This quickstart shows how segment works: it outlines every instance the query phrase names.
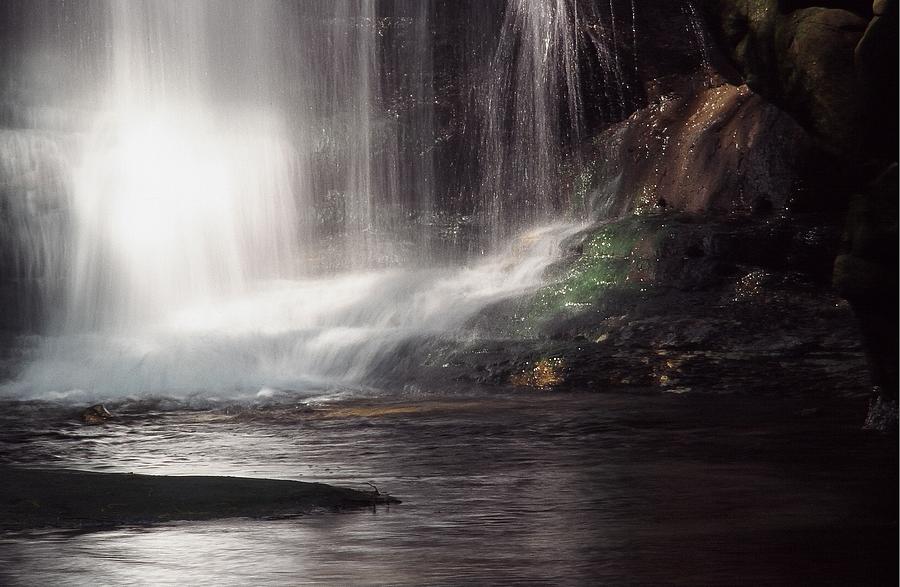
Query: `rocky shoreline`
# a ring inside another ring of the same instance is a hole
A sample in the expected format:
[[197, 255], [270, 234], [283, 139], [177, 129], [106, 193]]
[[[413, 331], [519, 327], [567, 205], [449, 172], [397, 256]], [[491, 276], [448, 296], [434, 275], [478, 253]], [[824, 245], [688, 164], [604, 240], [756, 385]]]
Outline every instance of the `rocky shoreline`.
[[499, 302], [474, 318], [457, 337], [411, 340], [374, 368], [371, 376], [385, 387], [417, 381], [426, 389], [433, 380], [444, 385], [506, 387], [545, 390], [644, 393], [726, 393], [759, 395], [799, 395], [819, 399], [835, 395], [859, 398], [861, 406], [872, 389], [857, 324], [848, 303], [828, 289], [831, 251], [837, 248], [838, 232], [821, 218], [747, 217], [706, 217], [662, 211], [595, 225], [569, 240], [565, 258], [548, 271], [548, 285], [531, 294]]

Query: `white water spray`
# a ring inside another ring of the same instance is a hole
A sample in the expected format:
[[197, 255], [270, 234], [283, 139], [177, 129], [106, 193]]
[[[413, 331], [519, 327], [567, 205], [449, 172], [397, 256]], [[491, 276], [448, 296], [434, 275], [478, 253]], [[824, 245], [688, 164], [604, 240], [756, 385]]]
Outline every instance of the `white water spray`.
[[47, 338], [19, 379], [0, 387], [0, 394], [21, 397], [97, 401], [115, 397], [153, 395], [243, 398], [268, 397], [277, 392], [318, 394], [332, 389], [361, 386], [380, 361], [390, 360], [399, 345], [414, 337], [440, 337], [447, 339], [463, 336], [466, 321], [491, 302], [532, 291], [543, 283], [543, 271], [560, 256], [560, 242], [581, 228], [577, 224], [560, 224], [522, 235], [498, 255], [466, 268], [424, 271], [398, 270], [356, 273], [326, 278], [271, 282], [240, 296], [229, 296], [175, 309], [160, 320], [120, 334], [88, 333]]

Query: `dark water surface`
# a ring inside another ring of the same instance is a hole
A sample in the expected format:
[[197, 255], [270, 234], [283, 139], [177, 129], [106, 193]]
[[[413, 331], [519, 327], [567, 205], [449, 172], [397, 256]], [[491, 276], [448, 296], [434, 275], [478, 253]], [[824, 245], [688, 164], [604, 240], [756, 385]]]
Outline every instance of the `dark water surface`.
[[897, 439], [859, 432], [864, 402], [719, 396], [535, 394], [444, 398], [399, 396], [258, 409], [163, 409], [158, 404], [119, 405], [120, 420], [104, 427], [83, 427], [73, 420], [70, 408], [45, 404], [6, 403], [0, 417], [0, 462], [97, 470], [167, 474], [218, 474], [320, 481], [364, 489], [366, 480], [404, 500], [401, 506], [341, 514], [321, 513], [288, 520], [231, 520], [85, 532], [47, 531], [0, 535], [0, 583], [14, 585], [193, 584], [639, 584], [729, 585], [802, 584], [897, 584]]

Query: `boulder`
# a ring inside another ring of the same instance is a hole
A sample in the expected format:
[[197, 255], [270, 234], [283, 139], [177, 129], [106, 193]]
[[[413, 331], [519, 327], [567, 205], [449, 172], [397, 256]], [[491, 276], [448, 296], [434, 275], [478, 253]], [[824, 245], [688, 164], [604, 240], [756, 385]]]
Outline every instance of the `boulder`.
[[646, 212], [663, 209], [696, 212], [716, 211], [766, 215], [793, 205], [793, 199], [804, 180], [802, 171], [813, 157], [813, 144], [807, 133], [787, 114], [758, 95], [747, 86], [724, 84], [687, 97], [670, 97], [637, 112], [628, 119], [606, 130], [595, 140], [596, 150], [582, 182], [587, 188], [585, 195], [595, 218], [616, 217], [627, 211]]
[[710, 24], [744, 79], [751, 88], [791, 114], [831, 153], [843, 157], [856, 157], [860, 144], [859, 128], [865, 104], [855, 69], [854, 52], [868, 24], [868, 20], [857, 11], [819, 6], [795, 7], [777, 0], [706, 0], [704, 4]]
[[896, 0], [875, 0], [873, 3], [873, 14], [876, 16], [882, 16], [886, 14], [891, 7], [896, 8]]
[[104, 423], [114, 417], [103, 404], [97, 404], [87, 408], [81, 412], [80, 419], [84, 424], [91, 425], [99, 425]]
[[[842, 253], [835, 260], [833, 283], [836, 290], [849, 301], [858, 320], [872, 375], [874, 394], [872, 410], [881, 413], [877, 417], [871, 413], [868, 427], [892, 428], [896, 426], [896, 409], [898, 389], [898, 339], [897, 334], [898, 312], [898, 249], [898, 167], [895, 162], [873, 183], [852, 198], [848, 214]], [[893, 423], [883, 415], [888, 413], [894, 414]], [[884, 407], [894, 405], [893, 412]]]

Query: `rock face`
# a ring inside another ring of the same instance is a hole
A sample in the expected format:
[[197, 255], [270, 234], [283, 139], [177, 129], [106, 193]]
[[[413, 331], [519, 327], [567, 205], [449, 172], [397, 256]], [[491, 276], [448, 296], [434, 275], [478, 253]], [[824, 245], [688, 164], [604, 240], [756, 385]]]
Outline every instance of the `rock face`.
[[376, 375], [393, 381], [456, 382], [466, 390], [475, 385], [504, 385], [548, 391], [553, 390], [752, 394], [800, 397], [811, 402], [823, 402], [836, 391], [857, 399], [863, 411], [868, 390], [865, 361], [850, 306], [827, 288], [831, 262], [839, 240], [838, 228], [814, 216], [769, 218], [656, 211], [598, 225], [575, 237], [567, 244], [572, 254], [549, 272], [550, 283], [535, 294], [497, 304], [470, 323], [471, 335], [464, 344], [429, 340], [412, 342], [400, 352], [421, 367], [392, 372], [386, 363]]
[[875, 391], [873, 405], [879, 413], [870, 418], [869, 427], [888, 429], [896, 427], [897, 378], [897, 309], [898, 285], [897, 229], [898, 41], [898, 4], [896, 0], [859, 1], [705, 0], [704, 4], [711, 28], [749, 86], [768, 100], [787, 110], [833, 158], [845, 181], [833, 185], [839, 201], [850, 202], [843, 248], [834, 265], [834, 287], [850, 302], [859, 321], [870, 364]]
[[818, 6], [781, 0], [706, 0], [705, 4], [715, 35], [721, 40], [743, 78], [750, 87], [791, 113], [831, 152], [840, 153], [855, 149], [860, 140], [859, 130], [863, 109], [854, 62], [854, 50], [866, 29], [867, 19], [860, 14], [864, 4], [857, 2], [838, 3], [852, 5], [851, 9]]
[[802, 192], [804, 177], [801, 171], [813, 157], [813, 146], [807, 134], [791, 117], [756, 94], [746, 86], [723, 84], [686, 97], [672, 96], [635, 113], [629, 119], [611, 127], [596, 138], [594, 162], [583, 182], [588, 188], [587, 196], [592, 214], [595, 218], [617, 217], [626, 212], [645, 210], [656, 206], [693, 212], [769, 212], [791, 206], [796, 195]]
[[859, 320], [866, 347], [875, 390], [868, 426], [875, 429], [890, 430], [897, 428], [898, 356], [898, 270], [898, 168], [895, 162], [890, 168], [851, 199], [844, 238], [843, 250], [834, 263], [834, 288], [845, 298], [849, 300]]
[[855, 65], [865, 103], [866, 115], [864, 119], [866, 140], [864, 152], [867, 156], [889, 163], [897, 160], [898, 117], [897, 107], [898, 99], [898, 46], [900, 39], [898, 32], [898, 4], [896, 0], [875, 1], [873, 8], [875, 14], [855, 50]]

